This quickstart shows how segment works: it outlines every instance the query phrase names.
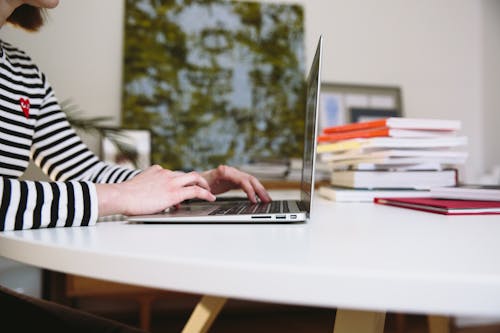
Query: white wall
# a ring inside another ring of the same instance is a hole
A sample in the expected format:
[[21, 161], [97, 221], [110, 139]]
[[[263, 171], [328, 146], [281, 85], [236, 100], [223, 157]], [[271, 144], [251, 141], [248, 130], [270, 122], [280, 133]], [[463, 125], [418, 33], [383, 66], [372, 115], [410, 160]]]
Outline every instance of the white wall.
[[500, 137], [499, 131], [500, 123], [500, 24], [500, 0], [483, 0], [483, 39], [484, 51], [482, 61], [483, 84], [484, 116], [483, 128], [485, 133], [484, 140], [485, 146], [484, 159], [486, 168], [490, 169], [496, 166], [500, 167], [500, 147], [499, 149]]
[[[498, 123], [498, 114], [484, 112], [484, 108], [496, 99], [486, 102], [483, 87], [499, 82], [497, 78], [484, 79], [490, 65], [499, 65], [496, 59], [500, 58], [498, 47], [484, 47], [485, 41], [500, 40], [500, 31], [485, 31], [498, 28], [500, 17], [497, 0], [476, 1], [464, 0], [301, 0], [306, 12], [306, 38], [307, 58], [310, 62], [319, 33], [325, 36], [324, 81], [401, 85], [402, 89], [406, 116], [460, 119], [463, 123], [463, 133], [470, 138], [469, 150], [471, 154], [467, 167], [467, 179], [472, 179], [482, 172], [486, 165], [500, 164], [500, 154], [486, 158], [482, 146], [484, 141], [493, 142], [500, 138], [491, 121]], [[50, 13], [51, 21], [39, 34], [27, 34], [5, 26], [0, 32], [0, 37], [27, 50], [47, 74], [61, 100], [70, 97], [91, 115], [111, 115], [116, 117], [115, 124], [119, 124], [120, 105], [123, 11], [123, 0], [88, 0], [84, 1], [66, 0]], [[483, 10], [487, 6], [488, 25], [483, 23]]]

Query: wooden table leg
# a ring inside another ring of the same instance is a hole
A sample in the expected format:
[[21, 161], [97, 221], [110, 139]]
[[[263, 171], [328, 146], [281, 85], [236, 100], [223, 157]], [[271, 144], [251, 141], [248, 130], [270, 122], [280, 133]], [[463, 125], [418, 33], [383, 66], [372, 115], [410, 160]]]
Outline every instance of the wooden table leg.
[[451, 324], [450, 317], [445, 316], [429, 315], [428, 314], [427, 319], [428, 319], [429, 333], [450, 333], [451, 329]]
[[360, 333], [383, 333], [385, 321], [386, 312], [379, 312], [361, 311], [353, 310], [337, 309], [334, 328], [334, 333], [349, 333], [353, 332]]
[[203, 333], [207, 332], [218, 315], [226, 302], [227, 302], [227, 298], [218, 297], [205, 295], [198, 303], [183, 329], [181, 333]]

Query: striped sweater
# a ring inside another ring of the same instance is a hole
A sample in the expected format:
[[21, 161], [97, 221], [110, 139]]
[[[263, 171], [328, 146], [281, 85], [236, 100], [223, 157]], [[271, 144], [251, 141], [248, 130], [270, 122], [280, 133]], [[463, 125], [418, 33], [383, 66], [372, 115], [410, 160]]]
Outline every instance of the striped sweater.
[[[95, 183], [116, 183], [132, 178], [140, 171], [107, 164], [101, 161], [89, 150], [72, 129], [58, 103], [53, 90], [42, 73], [25, 53], [7, 43], [0, 41], [0, 225], [0, 231], [63, 226], [85, 226], [95, 224], [98, 216], [98, 207]], [[32, 181], [25, 181], [17, 179], [25, 172], [30, 159], [51, 178], [52, 182]]]

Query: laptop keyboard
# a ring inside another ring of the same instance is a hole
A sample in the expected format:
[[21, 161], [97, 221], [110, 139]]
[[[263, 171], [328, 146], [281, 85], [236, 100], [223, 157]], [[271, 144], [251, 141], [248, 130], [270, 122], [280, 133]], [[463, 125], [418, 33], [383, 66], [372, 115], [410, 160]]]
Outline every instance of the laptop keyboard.
[[286, 213], [290, 212], [288, 201], [272, 201], [268, 203], [262, 203], [262, 202], [254, 204], [246, 202], [240, 204], [224, 205], [220, 207], [209, 213], [209, 215], [230, 215], [253, 214], [266, 214]]

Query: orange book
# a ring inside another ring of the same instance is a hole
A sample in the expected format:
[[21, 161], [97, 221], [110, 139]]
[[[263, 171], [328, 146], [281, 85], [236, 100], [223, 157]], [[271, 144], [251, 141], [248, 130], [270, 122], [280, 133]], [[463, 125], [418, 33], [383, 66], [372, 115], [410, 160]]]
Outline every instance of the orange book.
[[377, 128], [365, 130], [355, 130], [344, 132], [343, 131], [330, 133], [326, 134], [322, 134], [318, 136], [318, 142], [330, 142], [358, 138], [384, 137], [389, 136], [389, 129], [385, 127]]
[[329, 133], [324, 133], [318, 136], [318, 142], [322, 143], [327, 142], [333, 142], [343, 140], [358, 138], [387, 137], [410, 138], [425, 138], [448, 137], [454, 135], [454, 132], [450, 131], [415, 130], [405, 129], [395, 129], [387, 127], [380, 127], [376, 128], [372, 128], [356, 130], [335, 132]]
[[430, 119], [408, 118], [391, 117], [391, 118], [380, 119], [376, 120], [349, 124], [325, 128], [323, 131], [324, 134], [329, 134], [343, 132], [357, 131], [367, 129], [381, 128], [404, 129], [444, 131], [455, 131], [461, 128], [460, 121], [452, 120]]

